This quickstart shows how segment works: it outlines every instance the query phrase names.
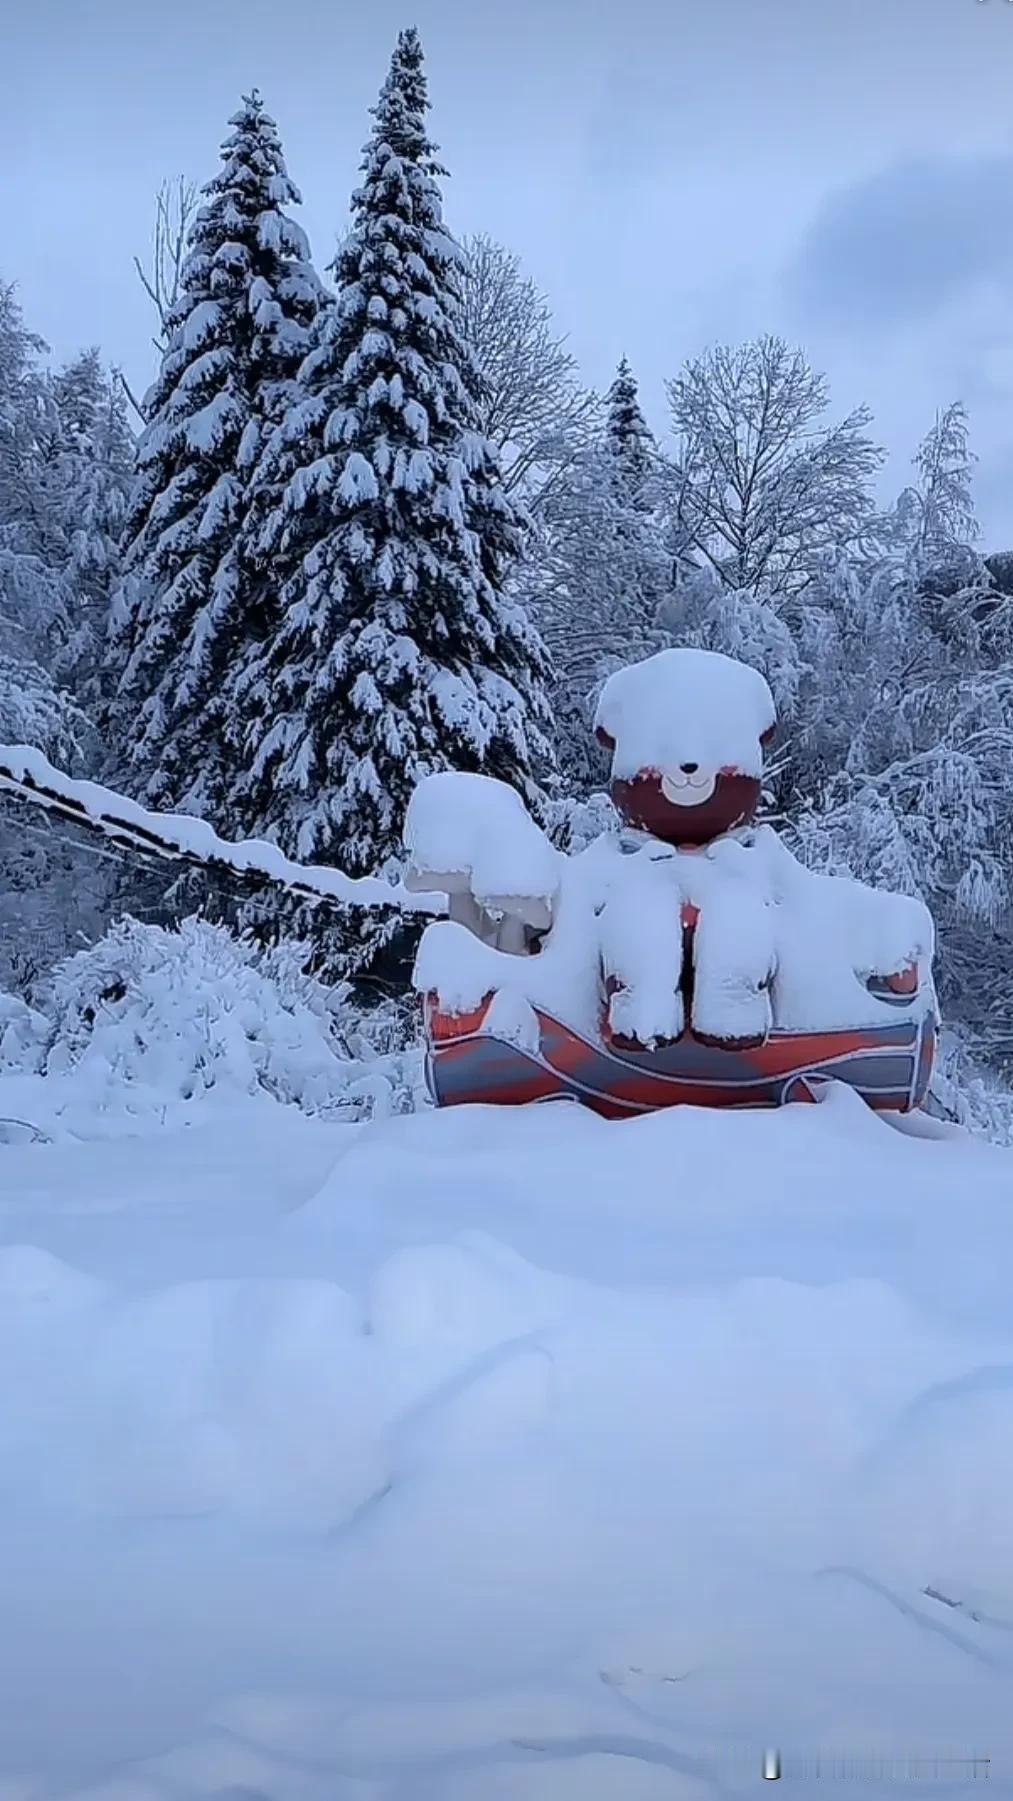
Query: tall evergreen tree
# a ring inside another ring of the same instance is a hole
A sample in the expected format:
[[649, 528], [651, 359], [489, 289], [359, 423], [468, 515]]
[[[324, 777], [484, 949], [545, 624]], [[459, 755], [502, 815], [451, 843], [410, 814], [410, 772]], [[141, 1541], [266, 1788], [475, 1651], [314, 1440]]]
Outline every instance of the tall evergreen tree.
[[650, 499], [646, 493], [647, 485], [656, 468], [657, 453], [654, 439], [641, 409], [637, 383], [627, 358], [623, 355], [606, 398], [606, 444], [626, 486], [629, 499], [650, 505]]
[[287, 410], [322, 294], [302, 230], [281, 209], [300, 198], [286, 171], [276, 127], [255, 90], [232, 119], [219, 171], [203, 190], [205, 202], [196, 215], [177, 302], [167, 317], [168, 342], [157, 382], [145, 402], [147, 425], [138, 446], [138, 474], [127, 523], [125, 569], [112, 652], [120, 677], [110, 722], [126, 778], [149, 804], [207, 810], [226, 825], [237, 823], [230, 803], [233, 781], [223, 715], [224, 680], [260, 629], [248, 575], [243, 527], [251, 508], [250, 478], [266, 433]]
[[979, 535], [972, 492], [975, 457], [969, 446], [969, 426], [965, 407], [956, 401], [938, 413], [932, 427], [919, 446], [913, 460], [917, 473], [916, 483], [904, 489], [882, 524], [881, 536], [888, 552], [900, 559], [918, 587], [922, 602], [931, 611], [947, 604], [958, 591], [992, 587], [992, 575], [973, 546]]
[[46, 346], [24, 326], [13, 290], [0, 287], [0, 611], [6, 656], [39, 658], [81, 701], [106, 625], [131, 466], [133, 445], [122, 396], [95, 349], [84, 352], [53, 377], [40, 364]]
[[[46, 671], [56, 664], [71, 628], [71, 595], [62, 548], [54, 530], [54, 500], [47, 487], [51, 445], [59, 426], [52, 385], [41, 363], [46, 344], [25, 326], [13, 286], [0, 283], [0, 653], [0, 717], [25, 719], [24, 696], [48, 696], [37, 712], [47, 744], [53, 744], [52, 724], [68, 697], [59, 695]], [[29, 742], [40, 742], [40, 733], [25, 733]]]
[[132, 472], [134, 446], [121, 385], [103, 366], [97, 348], [80, 353], [53, 378], [51, 438], [42, 479], [47, 503], [48, 536], [52, 555], [65, 570], [69, 589], [69, 629], [56, 661], [57, 671], [80, 702], [92, 707], [99, 699], [99, 679], [110, 615], [111, 599], [119, 568], [119, 551]]
[[45, 377], [39, 361], [47, 348], [43, 340], [26, 327], [14, 284], [0, 280], [0, 543], [12, 551], [15, 543], [28, 549], [28, 533], [35, 509], [30, 492], [40, 458], [40, 440], [49, 416]]
[[[77, 570], [66, 526], [71, 515], [60, 455], [59, 377], [54, 383], [41, 364], [46, 345], [24, 325], [14, 290], [0, 282], [0, 741], [31, 744], [74, 773], [88, 769], [91, 746], [88, 721], [58, 678], [77, 615]], [[59, 834], [33, 831], [21, 808], [0, 796], [0, 986], [27, 981], [45, 958], [65, 953], [77, 928], [95, 917], [88, 910], [101, 864], [87, 857], [82, 868]]]
[[271, 636], [235, 685], [235, 717], [255, 719], [249, 735], [249, 803], [256, 822], [300, 856], [332, 860], [353, 874], [381, 867], [398, 852], [404, 809], [420, 776], [447, 766], [497, 775], [534, 797], [538, 762], [546, 755], [545, 652], [522, 610], [502, 595], [502, 574], [520, 546], [519, 519], [503, 490], [495, 449], [478, 428], [479, 378], [461, 330], [460, 252], [443, 225], [435, 148], [426, 132], [427, 93], [419, 34], [411, 29], [400, 34], [364, 153], [363, 183], [353, 197], [353, 226], [337, 258], [338, 303], [318, 318], [317, 341], [301, 372], [307, 398], [294, 408], [263, 461], [263, 479], [286, 485], [258, 540], [269, 579], [284, 571]]

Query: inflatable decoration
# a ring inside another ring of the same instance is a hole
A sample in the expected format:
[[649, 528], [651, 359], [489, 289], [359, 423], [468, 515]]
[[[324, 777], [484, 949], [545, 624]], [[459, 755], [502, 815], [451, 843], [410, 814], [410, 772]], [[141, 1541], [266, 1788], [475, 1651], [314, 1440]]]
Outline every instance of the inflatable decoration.
[[572, 857], [556, 851], [513, 789], [488, 777], [450, 773], [433, 775], [415, 790], [406, 821], [409, 890], [447, 894], [450, 917], [427, 926], [413, 976], [424, 1003], [430, 1089], [436, 1103], [521, 1103], [570, 1097], [614, 1118], [674, 1105], [753, 1106], [814, 1099], [825, 1080], [846, 1082], [876, 1109], [911, 1110], [926, 1096], [934, 1054], [937, 1005], [931, 977], [933, 922], [919, 901], [804, 869], [769, 825], [755, 825], [765, 750], [775, 731], [774, 701], [761, 674], [733, 659], [696, 649], [675, 649], [615, 673], [602, 688], [596, 733], [612, 757], [610, 791], [621, 824]]

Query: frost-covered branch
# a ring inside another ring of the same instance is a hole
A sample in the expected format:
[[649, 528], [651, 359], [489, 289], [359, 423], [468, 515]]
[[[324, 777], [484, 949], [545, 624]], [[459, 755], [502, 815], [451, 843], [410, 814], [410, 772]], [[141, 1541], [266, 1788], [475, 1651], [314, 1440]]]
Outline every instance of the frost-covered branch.
[[550, 488], [588, 444], [596, 429], [600, 407], [597, 397], [580, 387], [575, 360], [555, 331], [548, 303], [531, 280], [523, 276], [518, 257], [485, 234], [465, 239], [462, 278], [462, 328], [484, 382], [479, 406], [482, 429], [499, 450], [506, 489], [522, 494], [526, 502], [537, 509]]
[[870, 414], [862, 407], [833, 427], [821, 424], [828, 403], [826, 379], [811, 369], [803, 353], [772, 336], [737, 348], [719, 347], [690, 362], [668, 388], [678, 445], [672, 477], [676, 535], [731, 588], [790, 596], [806, 587], [827, 554], [857, 542], [873, 511], [868, 485], [882, 455], [867, 436]]

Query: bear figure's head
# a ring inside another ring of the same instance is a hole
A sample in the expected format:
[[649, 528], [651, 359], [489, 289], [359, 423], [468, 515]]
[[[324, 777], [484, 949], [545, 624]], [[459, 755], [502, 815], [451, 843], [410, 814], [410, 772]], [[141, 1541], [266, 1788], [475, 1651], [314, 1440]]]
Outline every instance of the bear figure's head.
[[596, 737], [612, 755], [610, 794], [624, 822], [675, 846], [701, 846], [752, 820], [760, 797], [764, 749], [772, 739], [777, 721], [769, 685], [758, 671], [728, 656], [695, 648], [669, 649], [614, 673], [603, 686], [595, 718]]

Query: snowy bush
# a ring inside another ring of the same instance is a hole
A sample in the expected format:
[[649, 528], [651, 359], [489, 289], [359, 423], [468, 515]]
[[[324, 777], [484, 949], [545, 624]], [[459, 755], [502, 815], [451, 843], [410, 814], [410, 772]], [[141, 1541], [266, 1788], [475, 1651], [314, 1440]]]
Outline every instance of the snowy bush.
[[39, 1068], [44, 1054], [47, 1021], [32, 1009], [19, 996], [0, 990], [0, 1074], [29, 1072]]
[[604, 833], [618, 831], [620, 823], [619, 816], [608, 794], [599, 791], [591, 793], [586, 799], [560, 798], [550, 801], [546, 809], [546, 826], [553, 843], [568, 855], [577, 854]]
[[[188, 919], [175, 931], [127, 919], [116, 924], [98, 944], [62, 962], [51, 977], [48, 996], [49, 1035], [42, 1064], [47, 1077], [74, 1076], [75, 1088], [83, 1081], [95, 1108], [120, 1109], [131, 1115], [161, 1114], [215, 1092], [219, 1097], [263, 1092], [311, 1113], [347, 1118], [411, 1110], [422, 1096], [421, 1056], [399, 1039], [390, 1018], [359, 1025], [347, 990], [328, 990], [303, 973], [301, 947], [287, 944], [266, 951], [202, 920]], [[385, 1043], [383, 1052], [373, 1052], [377, 1037]]]
[[965, 1033], [944, 1031], [939, 1045], [929, 1098], [930, 1109], [1000, 1145], [1013, 1146], [1013, 1094], [975, 1055], [974, 1045]]
[[79, 760], [82, 740], [88, 732], [87, 720], [65, 691], [56, 686], [44, 669], [32, 659], [20, 659], [0, 650], [0, 741], [11, 744], [29, 744], [41, 750], [65, 768], [74, 766]]

